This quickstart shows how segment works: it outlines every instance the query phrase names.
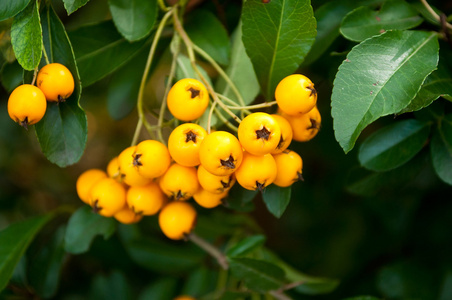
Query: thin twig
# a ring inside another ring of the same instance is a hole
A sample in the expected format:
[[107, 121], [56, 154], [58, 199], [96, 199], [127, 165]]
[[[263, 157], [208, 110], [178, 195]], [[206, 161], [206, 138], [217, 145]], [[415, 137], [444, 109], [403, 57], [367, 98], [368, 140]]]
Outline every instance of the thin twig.
[[192, 232], [186, 237], [209, 254], [216, 259], [220, 266], [226, 271], [229, 267], [226, 257], [220, 250], [205, 240], [194, 233]]
[[[426, 0], [420, 0], [421, 2], [430, 14], [439, 22], [441, 22], [441, 18], [440, 17], [433, 9], [428, 3]], [[446, 27], [449, 29], [452, 29], [452, 25], [450, 23], [446, 23]]]

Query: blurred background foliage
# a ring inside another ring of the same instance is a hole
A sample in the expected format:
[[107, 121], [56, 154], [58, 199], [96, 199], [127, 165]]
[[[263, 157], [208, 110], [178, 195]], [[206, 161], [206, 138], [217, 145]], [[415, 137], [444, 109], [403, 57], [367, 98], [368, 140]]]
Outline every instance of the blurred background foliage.
[[[260, 195], [254, 199], [255, 210], [247, 213], [234, 213], [226, 207], [200, 211], [199, 232], [216, 235], [236, 225], [232, 216], [245, 218], [266, 235], [265, 245], [289, 264], [311, 275], [340, 279], [340, 285], [331, 294], [312, 296], [289, 293], [295, 299], [340, 299], [369, 294], [379, 299], [452, 299], [452, 203], [450, 199], [451, 187], [440, 181], [433, 171], [427, 150], [422, 151], [404, 167], [375, 176], [359, 167], [357, 157], [358, 147], [346, 155], [335, 140], [330, 112], [330, 98], [334, 76], [345, 55], [340, 53], [352, 44], [339, 36], [321, 58], [309, 65], [303, 65], [299, 71], [310, 76], [318, 91], [318, 104], [322, 117], [322, 128], [316, 138], [308, 143], [293, 143], [291, 148], [300, 154], [304, 161], [303, 175], [306, 180], [293, 185], [291, 202], [281, 218], [277, 219], [267, 211]], [[127, 243], [136, 233], [132, 227], [121, 225], [109, 239], [96, 238], [89, 251], [81, 255], [64, 254], [62, 237], [69, 214], [64, 214], [47, 225], [34, 241], [15, 271], [11, 287], [20, 291], [25, 297], [36, 294], [57, 299], [161, 299], [168, 299], [182, 293], [198, 296], [214, 290], [217, 280], [216, 263], [195, 246], [188, 243], [168, 241], [159, 230], [155, 217], [145, 218], [139, 225], [144, 237], [138, 249]], [[41, 152], [33, 129], [26, 131], [8, 118], [6, 107], [9, 92], [3, 87], [0, 91], [0, 229], [31, 216], [42, 214], [63, 205], [82, 207], [75, 190], [75, 182], [79, 174], [89, 168], [105, 168], [109, 160], [130, 144], [137, 120], [133, 99], [129, 99], [128, 115], [116, 115], [107, 97], [122, 90], [117, 78], [126, 70], [122, 68], [83, 90], [80, 103], [88, 115], [88, 142], [82, 159], [77, 164], [62, 169], [48, 162]], [[111, 18], [106, 0], [95, 0], [68, 17], [60, 1], [54, 1], [53, 5], [69, 32], [83, 25]], [[240, 15], [241, 1], [217, 0], [198, 2], [195, 7], [213, 11], [223, 23], [228, 33], [232, 33]], [[157, 65], [154, 70], [147, 88], [147, 97], [162, 92], [158, 72], [169, 65]], [[379, 120], [364, 131], [358, 142], [377, 129], [393, 122], [394, 116], [388, 116]], [[146, 247], [160, 247], [173, 255], [167, 262], [157, 254], [151, 255], [145, 251]], [[452, 11], [451, 2], [438, 0], [429, 2], [448, 14]], [[451, 111], [451, 104], [441, 99], [434, 103], [446, 111]], [[139, 68], [146, 56], [138, 54], [132, 62]], [[312, 0], [314, 11], [328, 1]], [[8, 51], [3, 49], [3, 62], [7, 59]], [[161, 46], [158, 55], [162, 57], [165, 46]], [[33, 286], [37, 291], [26, 290], [25, 286]], [[12, 290], [6, 290], [0, 296], [7, 296]], [[162, 59], [161, 64], [169, 64], [169, 60]]]

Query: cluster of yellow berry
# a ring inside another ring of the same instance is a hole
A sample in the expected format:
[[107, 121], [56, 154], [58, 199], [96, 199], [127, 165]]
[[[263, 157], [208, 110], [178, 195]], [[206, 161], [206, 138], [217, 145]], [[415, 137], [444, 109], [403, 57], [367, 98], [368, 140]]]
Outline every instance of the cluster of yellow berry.
[[194, 79], [183, 79], [174, 84], [168, 93], [167, 102], [168, 108], [175, 118], [186, 122], [176, 127], [171, 133], [168, 139], [168, 147], [156, 140], [146, 140], [125, 149], [109, 162], [106, 171], [91, 168], [80, 175], [76, 184], [78, 194], [81, 200], [92, 206], [94, 211], [105, 217], [114, 217], [120, 222], [130, 224], [138, 221], [144, 216], [159, 214], [159, 225], [164, 234], [171, 239], [182, 239], [193, 230], [196, 219], [196, 209], [186, 201], [192, 198], [202, 207], [211, 208], [220, 205], [235, 182], [244, 188], [250, 190], [262, 190], [271, 183], [281, 187], [287, 187], [296, 181], [302, 179], [302, 159], [297, 153], [287, 149], [292, 140], [307, 141], [313, 138], [318, 132], [321, 120], [319, 112], [316, 106], [317, 94], [313, 84], [306, 76], [296, 74], [284, 78], [277, 87], [275, 94], [276, 102], [279, 108], [278, 113], [272, 115], [262, 112], [251, 113], [241, 121], [238, 128], [237, 137], [228, 131], [215, 131], [208, 133], [202, 126], [188, 121], [196, 120], [203, 114], [209, 103], [208, 92], [202, 83]]
[[50, 63], [41, 68], [37, 75], [37, 86], [30, 84], [23, 84], [14, 89], [8, 100], [8, 111], [10, 118], [25, 128], [38, 122], [42, 119], [45, 114], [47, 107], [47, 101], [56, 102], [63, 102], [74, 92], [74, 80], [72, 74], [64, 65], [57, 63]]

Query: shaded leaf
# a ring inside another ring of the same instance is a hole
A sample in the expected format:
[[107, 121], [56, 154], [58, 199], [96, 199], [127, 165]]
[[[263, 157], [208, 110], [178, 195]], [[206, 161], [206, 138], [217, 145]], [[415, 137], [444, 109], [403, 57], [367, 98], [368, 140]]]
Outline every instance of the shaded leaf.
[[379, 300], [382, 298], [378, 298], [373, 296], [358, 296], [354, 297], [351, 297], [343, 299], [344, 300]]
[[109, 6], [113, 20], [119, 32], [129, 41], [137, 41], [147, 36], [151, 31], [157, 18], [157, 14], [158, 10], [157, 1], [153, 0], [109, 0]]
[[328, 278], [318, 277], [307, 275], [295, 269], [291, 266], [279, 258], [279, 257], [269, 250], [263, 247], [263, 253], [264, 259], [271, 262], [275, 264], [285, 272], [286, 277], [290, 282], [295, 283], [301, 283], [293, 289], [298, 292], [304, 294], [313, 295], [326, 294], [332, 292], [339, 284], [339, 280]]
[[294, 72], [299, 67], [314, 41], [316, 33], [316, 23], [309, 0], [298, 0], [272, 1], [265, 3], [260, 0], [249, 0], [243, 3], [242, 16], [242, 25], [243, 41], [246, 51], [252, 62], [263, 93], [267, 99], [273, 98], [274, 91], [280, 80]]
[[266, 204], [267, 208], [275, 217], [280, 218], [286, 209], [290, 201], [291, 197], [291, 187], [280, 187], [272, 184], [265, 188], [262, 194], [263, 199], [265, 204]]
[[245, 255], [251, 252], [257, 248], [262, 246], [265, 242], [266, 238], [264, 235], [254, 235], [245, 238], [237, 243], [227, 250], [226, 255], [230, 257], [234, 257], [241, 256]]
[[130, 43], [121, 36], [117, 31], [112, 21], [106, 21], [98, 24], [84, 26], [68, 33], [70, 39], [74, 47], [74, 51], [82, 82], [85, 87], [103, 78], [114, 71], [135, 56], [145, 44], [145, 41]]
[[65, 227], [60, 227], [55, 233], [55, 234], [49, 243], [45, 244], [35, 256], [31, 256], [29, 270], [29, 280], [31, 285], [35, 289], [37, 294], [43, 298], [50, 298], [54, 296], [57, 290], [60, 279], [61, 270], [65, 255], [64, 246]]
[[39, 65], [42, 54], [42, 32], [37, 0], [34, 0], [29, 3], [27, 7], [23, 10], [15, 17], [11, 27], [11, 42], [16, 57], [21, 66], [26, 70], [34, 70]]
[[452, 185], [452, 115], [446, 115], [439, 124], [438, 127], [433, 136], [430, 144], [431, 156], [434, 169], [439, 178], [448, 184]]
[[2, 21], [13, 17], [24, 9], [26, 8], [30, 1], [31, 0], [15, 0], [13, 1], [0, 1], [0, 21]]
[[436, 68], [438, 61], [438, 43], [436, 34], [417, 31], [390, 31], [380, 35], [366, 40], [352, 49], [347, 58], [341, 65], [334, 81], [334, 86], [332, 96], [332, 113], [334, 124], [335, 137], [346, 154], [353, 148], [357, 138], [365, 127], [380, 117], [398, 112], [409, 104], [417, 93], [426, 77]]
[[423, 20], [418, 14], [416, 10], [412, 8], [410, 4], [400, 0], [391, 0], [383, 3], [383, 4], [379, 10], [374, 10], [367, 6], [365, 6], [358, 8], [346, 15], [342, 22], [340, 29], [341, 34], [346, 38], [353, 41], [362, 41], [373, 36], [389, 30], [403, 30], [415, 27], [421, 24]]
[[285, 275], [283, 270], [276, 265], [262, 260], [247, 258], [229, 258], [230, 268], [233, 275], [246, 283], [247, 287], [253, 290], [261, 292], [266, 292], [272, 290], [276, 290], [280, 288], [284, 285], [284, 281]]
[[64, 6], [68, 14], [69, 15], [76, 11], [77, 10], [81, 7], [85, 5], [89, 0], [63, 0], [64, 4]]
[[114, 232], [116, 228], [116, 221], [112, 218], [106, 218], [92, 212], [92, 209], [88, 206], [83, 206], [73, 213], [68, 222], [65, 237], [65, 251], [74, 254], [80, 254], [88, 251], [91, 244], [96, 236], [101, 235], [107, 240]]
[[0, 291], [5, 288], [13, 272], [15, 267], [18, 263], [29, 245], [41, 228], [53, 218], [54, 214], [50, 213], [43, 216], [36, 217], [20, 222], [9, 225], [6, 229], [0, 231]]
[[22, 84], [23, 80], [23, 69], [19, 64], [16, 59], [14, 62], [10, 63], [5, 63], [2, 68], [0, 72], [0, 80], [3, 86], [8, 93], [10, 93], [18, 86]]
[[155, 299], [164, 300], [171, 300], [174, 298], [175, 292], [178, 286], [177, 278], [168, 277], [168, 278], [159, 279], [148, 286], [139, 294], [138, 300], [151, 300]]
[[254, 205], [252, 201], [258, 193], [258, 190], [254, 191], [248, 190], [243, 188], [238, 185], [234, 185], [229, 192], [227, 197], [224, 201], [224, 206], [231, 209], [244, 212], [248, 212], [254, 210]]
[[430, 128], [430, 124], [413, 119], [409, 119], [400, 121], [385, 127], [377, 131], [367, 138], [362, 144], [359, 150], [358, 158], [362, 166], [371, 170], [378, 171], [387, 171], [398, 167], [405, 163], [416, 155], [423, 147], [429, 138]]
[[79, 161], [84, 151], [87, 138], [87, 120], [86, 115], [79, 104], [81, 92], [81, 85], [75, 60], [71, 44], [67, 36], [64, 26], [51, 6], [46, 6], [42, 12], [42, 17], [43, 35], [44, 43], [50, 62], [57, 62], [66, 66], [71, 72], [73, 76], [75, 84], [75, 88], [73, 94], [62, 103], [48, 102], [46, 113], [43, 119], [35, 125], [36, 133], [43, 153], [51, 162], [56, 164], [61, 167], [65, 167], [73, 164]]
[[89, 299], [92, 300], [123, 300], [132, 299], [132, 292], [126, 276], [122, 273], [118, 271], [114, 271], [110, 274], [106, 275], [99, 275], [95, 277], [92, 283], [91, 288]]

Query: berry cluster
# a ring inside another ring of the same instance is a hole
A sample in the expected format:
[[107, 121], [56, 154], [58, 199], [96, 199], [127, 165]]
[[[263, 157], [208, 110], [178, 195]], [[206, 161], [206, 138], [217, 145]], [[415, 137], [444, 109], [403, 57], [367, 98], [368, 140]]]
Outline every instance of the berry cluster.
[[8, 111], [10, 118], [25, 128], [38, 122], [42, 119], [45, 114], [47, 107], [47, 101], [54, 102], [62, 102], [71, 96], [74, 90], [74, 80], [72, 74], [64, 65], [57, 63], [50, 63], [41, 68], [37, 75], [37, 87], [33, 84], [23, 84], [14, 89], [8, 100]]
[[125, 149], [109, 163], [106, 170], [90, 169], [81, 174], [77, 181], [77, 191], [81, 200], [92, 206], [94, 212], [106, 217], [114, 217], [120, 222], [128, 224], [137, 222], [144, 216], [159, 214], [159, 225], [164, 234], [171, 239], [180, 240], [190, 233], [196, 223], [196, 210], [187, 200], [193, 198], [196, 203], [205, 208], [212, 208], [221, 204], [231, 188], [236, 182], [242, 187], [249, 190], [262, 190], [272, 183], [281, 187], [287, 187], [302, 179], [302, 159], [297, 153], [288, 149], [292, 140], [307, 141], [313, 138], [318, 132], [321, 120], [319, 112], [316, 106], [317, 94], [313, 84], [306, 76], [296, 74], [284, 78], [278, 85], [275, 93], [276, 103], [279, 109], [275, 115], [262, 112], [249, 113], [240, 123], [237, 129], [237, 136], [227, 131], [222, 130], [210, 132], [192, 121], [198, 119], [207, 109], [209, 102], [209, 95], [204, 85], [196, 79], [183, 79], [174, 84], [168, 93], [167, 104], [169, 110], [176, 119], [187, 122], [175, 127], [167, 140], [168, 146], [156, 140], [146, 140]]

